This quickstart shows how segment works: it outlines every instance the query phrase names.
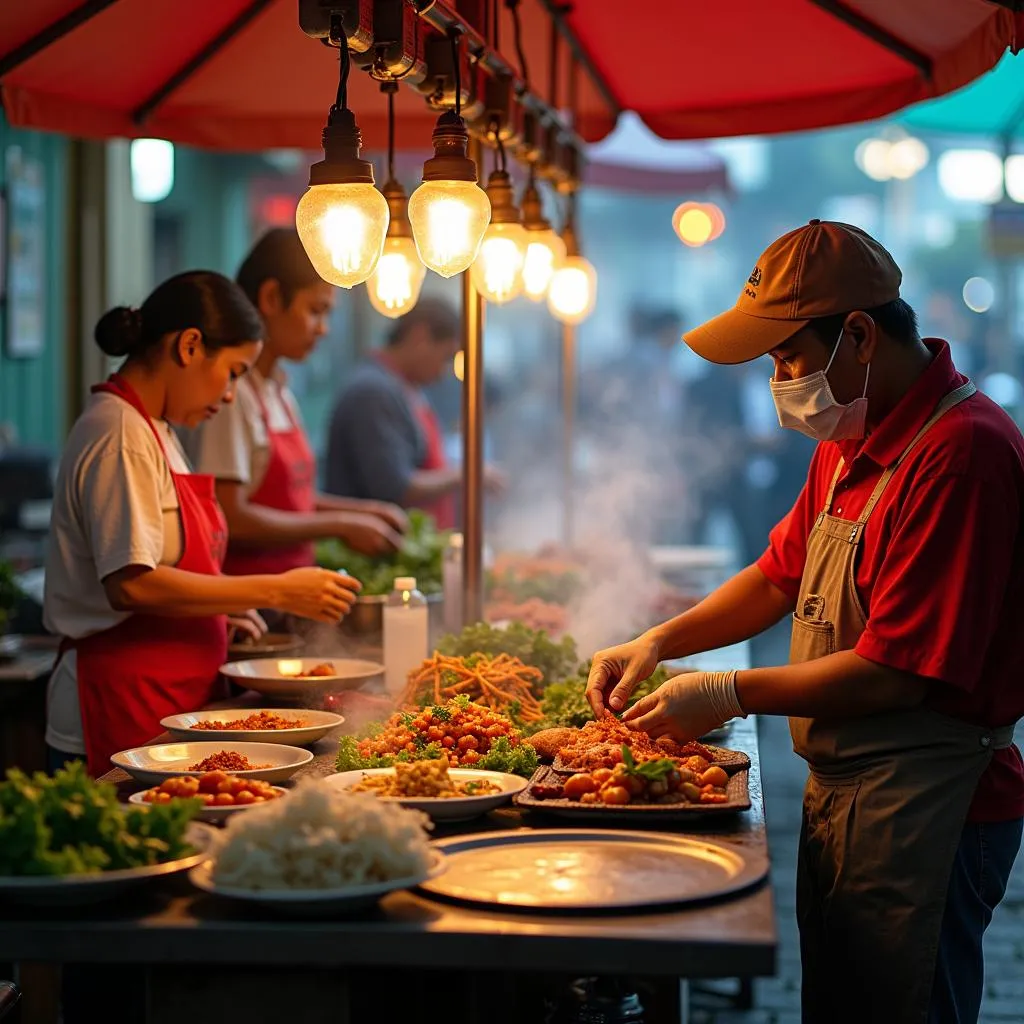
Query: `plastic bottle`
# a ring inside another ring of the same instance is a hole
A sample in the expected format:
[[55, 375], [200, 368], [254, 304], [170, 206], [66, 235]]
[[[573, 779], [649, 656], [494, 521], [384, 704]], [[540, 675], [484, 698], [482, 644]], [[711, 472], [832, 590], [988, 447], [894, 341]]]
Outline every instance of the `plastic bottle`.
[[463, 550], [464, 541], [462, 533], [451, 533], [443, 558], [442, 567], [443, 610], [444, 630], [449, 633], [459, 633], [462, 628], [463, 583], [462, 578]]
[[416, 589], [417, 581], [412, 577], [400, 577], [395, 579], [394, 587], [383, 610], [383, 650], [385, 670], [385, 685], [389, 694], [396, 695], [404, 690], [409, 673], [418, 667], [429, 656], [429, 616], [427, 603], [423, 595]]

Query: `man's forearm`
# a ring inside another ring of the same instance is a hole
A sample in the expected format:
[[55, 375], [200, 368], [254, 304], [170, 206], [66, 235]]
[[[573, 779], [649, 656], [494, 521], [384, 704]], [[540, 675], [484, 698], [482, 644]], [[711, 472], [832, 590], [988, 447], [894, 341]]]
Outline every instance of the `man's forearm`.
[[446, 467], [441, 469], [431, 470], [416, 470], [413, 474], [401, 502], [406, 508], [415, 507], [426, 502], [430, 502], [453, 492], [461, 485], [461, 470], [457, 467]]
[[740, 671], [736, 678], [736, 690], [740, 705], [747, 714], [771, 714], [797, 717], [842, 718], [857, 717], [919, 705], [926, 692], [927, 682], [920, 677], [874, 663], [849, 650], [798, 664]]
[[751, 565], [733, 577], [693, 608], [649, 631], [649, 635], [656, 641], [661, 660], [685, 657], [741, 642], [759, 634], [792, 611], [793, 605], [787, 595], [770, 582], [756, 565]]

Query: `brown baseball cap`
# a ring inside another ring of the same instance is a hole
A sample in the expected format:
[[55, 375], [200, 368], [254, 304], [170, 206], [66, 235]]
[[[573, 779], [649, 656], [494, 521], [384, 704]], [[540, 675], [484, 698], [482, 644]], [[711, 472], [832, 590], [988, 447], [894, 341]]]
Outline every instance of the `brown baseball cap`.
[[701, 357], [718, 364], [735, 364], [754, 360], [781, 345], [813, 319], [877, 307], [899, 298], [902, 273], [887, 249], [860, 228], [842, 223], [815, 219], [775, 240], [760, 257], [733, 308], [683, 335], [684, 342]]

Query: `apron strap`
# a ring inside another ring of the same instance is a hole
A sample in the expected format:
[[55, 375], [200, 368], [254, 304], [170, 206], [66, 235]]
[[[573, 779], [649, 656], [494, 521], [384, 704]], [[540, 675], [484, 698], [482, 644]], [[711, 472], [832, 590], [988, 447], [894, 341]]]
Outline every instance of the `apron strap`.
[[154, 436], [169, 468], [170, 466], [164, 441], [147, 411], [139, 395], [132, 385], [119, 374], [115, 372], [105, 382], [95, 385], [90, 389], [91, 393], [106, 393], [113, 394], [133, 407], [143, 417]]
[[844, 459], [840, 455], [837, 466], [828, 490], [821, 515], [830, 514], [835, 490], [842, 473], [845, 463]]
[[[250, 371], [250, 378], [252, 382], [251, 389], [259, 408], [263, 423], [268, 436], [272, 433], [269, 414], [262, 392], [263, 387], [277, 386], [277, 400], [283, 408], [291, 426], [292, 430], [300, 430], [299, 425], [289, 403], [284, 396], [283, 389], [277, 382], [258, 374], [258, 371]], [[254, 372], [259, 378], [258, 383], [253, 376]]]
[[898, 468], [929, 430], [950, 410], [976, 393], [976, 385], [968, 379], [965, 383], [946, 395], [939, 403], [935, 410], [894, 463], [887, 467], [876, 485], [863, 510], [858, 522], [858, 532], [862, 532], [863, 528], [887, 485]]

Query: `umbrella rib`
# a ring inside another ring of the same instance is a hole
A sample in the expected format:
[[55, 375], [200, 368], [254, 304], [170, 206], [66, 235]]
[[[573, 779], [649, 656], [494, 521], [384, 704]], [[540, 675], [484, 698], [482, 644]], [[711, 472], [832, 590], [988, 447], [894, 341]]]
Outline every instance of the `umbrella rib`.
[[43, 29], [11, 52], [0, 57], [0, 77], [4, 76], [39, 53], [60, 40], [116, 2], [118, 0], [87, 0], [70, 13]]
[[149, 119], [156, 109], [207, 63], [243, 28], [251, 22], [272, 0], [252, 0], [249, 4], [221, 31], [132, 112], [132, 119], [135, 124], [142, 125]]
[[577, 61], [585, 70], [613, 114], [617, 117], [623, 110], [608, 81], [597, 68], [575, 33], [564, 18], [572, 7], [559, 0], [541, 0], [543, 7], [547, 10]]
[[865, 17], [840, 0], [808, 0], [815, 6], [829, 14], [869, 39], [918, 69], [928, 82], [932, 80], [933, 66], [932, 58], [916, 49], [905, 41]]

